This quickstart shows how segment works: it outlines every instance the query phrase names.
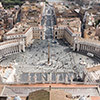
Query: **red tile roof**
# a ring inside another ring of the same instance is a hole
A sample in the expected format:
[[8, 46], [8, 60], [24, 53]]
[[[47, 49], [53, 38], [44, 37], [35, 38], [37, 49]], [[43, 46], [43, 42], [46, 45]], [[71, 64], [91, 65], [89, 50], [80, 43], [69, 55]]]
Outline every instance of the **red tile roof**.
[[91, 100], [100, 100], [100, 96], [93, 96], [92, 95]]

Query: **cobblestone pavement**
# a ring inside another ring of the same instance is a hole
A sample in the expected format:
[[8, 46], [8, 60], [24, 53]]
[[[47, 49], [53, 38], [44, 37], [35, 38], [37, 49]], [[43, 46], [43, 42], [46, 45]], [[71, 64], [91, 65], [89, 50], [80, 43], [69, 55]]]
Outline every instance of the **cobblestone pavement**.
[[[48, 72], [52, 73], [57, 72], [70, 72], [75, 73], [80, 76], [79, 74], [83, 73], [83, 68], [87, 66], [89, 64], [91, 65], [95, 63], [99, 63], [96, 60], [92, 59], [80, 54], [73, 52], [69, 47], [68, 43], [66, 41], [66, 43], [62, 40], [54, 40], [52, 39], [53, 25], [56, 24], [52, 22], [55, 22], [55, 17], [53, 7], [49, 5], [46, 5], [44, 12], [48, 12], [42, 16], [46, 19], [44, 20], [42, 20], [42, 25], [44, 25], [45, 29], [45, 40], [35, 40], [33, 44], [28, 48], [25, 49], [27, 50], [23, 53], [19, 53], [14, 55], [12, 55], [8, 57], [3, 61], [0, 64], [3, 65], [8, 65], [12, 64], [16, 69], [16, 75], [18, 78], [22, 76], [22, 79], [26, 78], [27, 77], [28, 79], [28, 72], [29, 74], [30, 72], [32, 76], [35, 72]], [[50, 44], [50, 63], [49, 66], [47, 62], [48, 60], [48, 41]], [[83, 65], [79, 62], [86, 62]], [[24, 74], [25, 77], [24, 76], [23, 78], [23, 73], [27, 73], [27, 74]]]
[[[77, 53], [72, 52], [68, 46], [69, 45], [65, 43], [61, 40], [55, 41], [52, 40], [50, 44], [50, 60], [51, 64], [49, 65], [47, 64], [48, 54], [48, 41], [46, 40], [35, 40], [32, 46], [28, 48], [27, 48], [25, 53], [19, 53], [14, 55], [8, 56], [5, 60], [0, 63], [2, 65], [8, 65], [12, 64], [16, 67], [17, 75], [19, 75], [23, 72], [51, 72], [53, 71], [58, 72], [56, 71], [61, 72], [66, 71], [70, 70], [68, 71], [73, 71], [73, 67], [76, 65], [78, 67], [77, 71], [78, 69], [81, 73], [83, 67], [88, 65], [88, 64], [92, 65], [94, 63], [98, 63], [98, 62], [94, 60], [83, 55], [81, 55]], [[81, 66], [80, 61], [85, 61], [86, 63], [86, 65], [82, 65]]]

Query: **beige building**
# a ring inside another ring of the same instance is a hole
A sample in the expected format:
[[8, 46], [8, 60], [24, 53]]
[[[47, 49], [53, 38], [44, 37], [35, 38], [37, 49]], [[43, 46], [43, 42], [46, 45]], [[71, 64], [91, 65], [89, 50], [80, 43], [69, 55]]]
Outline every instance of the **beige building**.
[[73, 45], [74, 39], [76, 37], [81, 37], [81, 32], [77, 33], [79, 32], [75, 33], [69, 26], [62, 25], [54, 28], [54, 33], [53, 31], [54, 35], [53, 33], [54, 38], [59, 39], [64, 39], [70, 43], [70, 45], [74, 46]]
[[14, 28], [9, 31], [4, 35], [4, 39], [7, 40], [21, 39], [24, 39], [25, 41], [25, 43], [26, 47], [32, 43], [33, 35], [33, 31], [32, 27], [31, 27], [24, 23], [24, 24], [17, 23]]
[[[42, 26], [41, 25], [41, 19], [43, 7], [43, 5], [35, 3], [30, 3], [26, 1], [25, 4], [23, 4], [21, 8], [22, 14], [22, 18], [23, 20], [19, 23], [15, 24], [14, 28], [13, 28], [9, 31], [3, 35], [3, 41], [5, 42], [1, 42], [0, 45], [0, 61], [2, 61], [6, 56], [16, 53], [21, 52], [25, 52], [25, 47], [27, 47], [31, 45], [35, 38], [36, 39], [42, 39], [46, 38], [44, 36], [44, 30]], [[0, 40], [2, 40], [2, 35], [0, 35]]]
[[59, 39], [64, 39], [68, 41], [71, 45], [73, 45], [74, 37], [78, 36], [81, 37], [81, 23], [80, 18], [78, 18], [76, 13], [73, 12], [65, 6], [61, 4], [56, 4], [54, 5], [56, 17], [57, 26], [56, 24], [54, 27], [53, 37]]
[[26, 12], [30, 10], [31, 8], [31, 6], [29, 2], [27, 0], [22, 6], [21, 8], [22, 12]]
[[[79, 18], [78, 19], [77, 15], [72, 12], [72, 11], [60, 4], [57, 5], [59, 6], [55, 5], [54, 4], [56, 16], [57, 18], [56, 17], [57, 24], [58, 25], [54, 26], [54, 30], [53, 34], [54, 38], [60, 39], [64, 39], [69, 42], [70, 45], [72, 45], [74, 51], [83, 52], [87, 53], [85, 54], [89, 53], [93, 53], [94, 55], [99, 57], [100, 55], [100, 42], [98, 41], [99, 35], [99, 27], [96, 33], [96, 29], [93, 27], [91, 27], [85, 30], [85, 38], [81, 38], [81, 22]], [[93, 19], [91, 16], [90, 20]]]
[[54, 27], [53, 36], [55, 39], [63, 39], [64, 37], [64, 35], [66, 27], [65, 25], [61, 25], [57, 26], [57, 25]]
[[41, 27], [41, 21], [42, 15], [44, 4], [45, 3], [40, 4], [42, 3], [32, 3], [26, 2], [26, 3], [22, 5], [22, 10], [21, 8], [23, 18], [22, 22], [26, 22], [28, 26], [29, 25], [31, 28], [32, 26], [33, 34], [33, 39], [44, 39], [44, 29], [42, 25]]
[[[66, 25], [59, 25], [55, 27], [54, 30], [53, 34], [54, 38], [61, 39], [65, 39], [72, 45], [73, 45], [74, 37], [81, 37], [81, 33], [80, 29], [76, 30], [73, 30], [73, 27]], [[77, 27], [80, 28], [80, 27], [81, 26]]]
[[33, 39], [45, 39], [44, 32], [44, 31], [43, 27], [33, 27]]

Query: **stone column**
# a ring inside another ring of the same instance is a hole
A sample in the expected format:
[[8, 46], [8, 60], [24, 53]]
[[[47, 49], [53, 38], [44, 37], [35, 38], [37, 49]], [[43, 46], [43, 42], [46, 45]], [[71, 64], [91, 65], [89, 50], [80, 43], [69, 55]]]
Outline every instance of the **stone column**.
[[23, 48], [23, 52], [25, 52], [25, 45], [23, 43], [22, 48]]
[[56, 83], [59, 83], [59, 76], [56, 72]]
[[66, 73], [65, 82], [66, 83], [68, 83], [68, 75]]
[[83, 44], [81, 44], [81, 51], [83, 51]]
[[50, 73], [49, 76], [49, 83], [52, 83], [52, 73]]
[[34, 81], [36, 84], [37, 81], [37, 77], [35, 72], [34, 74]]
[[42, 74], [42, 82], [44, 85], [45, 82], [45, 78], [44, 80], [45, 77], [43, 72]]
[[84, 49], [85, 51], [84, 47], [84, 43], [82, 46], [83, 51]]
[[73, 76], [71, 76], [70, 79], [71, 85], [73, 82]]
[[77, 50], [78, 52], [80, 48], [80, 44], [77, 44]]
[[28, 83], [30, 83], [30, 73], [28, 73]]
[[16, 47], [16, 51], [19, 52], [18, 50], [19, 50], [18, 44]]
[[45, 35], [43, 30], [42, 32], [42, 37], [43, 41], [45, 39]]
[[84, 50], [86, 50], [86, 45], [84, 45]]
[[84, 50], [86, 50], [85, 44], [84, 46]]
[[83, 45], [81, 43], [81, 51], [83, 51]]
[[74, 42], [73, 46], [73, 50], [74, 52], [76, 48], [76, 44]]
[[85, 45], [86, 50], [87, 52], [87, 45]]
[[19, 52], [21, 52], [21, 45], [19, 43]]

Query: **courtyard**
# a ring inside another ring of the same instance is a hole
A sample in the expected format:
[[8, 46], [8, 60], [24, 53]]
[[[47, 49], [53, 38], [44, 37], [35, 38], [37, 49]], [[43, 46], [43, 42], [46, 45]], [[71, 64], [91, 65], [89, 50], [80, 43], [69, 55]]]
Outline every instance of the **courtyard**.
[[[23, 81], [27, 82], [28, 76], [29, 74], [32, 75], [35, 73], [65, 73], [63, 72], [69, 73], [74, 75], [76, 72], [76, 74], [81, 76], [83, 75], [84, 67], [88, 67], [86, 66], [98, 63], [95, 59], [90, 58], [81, 54], [73, 52], [69, 46], [69, 45], [66, 41], [66, 43], [62, 40], [54, 40], [50, 39], [49, 41], [50, 47], [50, 64], [48, 64], [48, 40], [46, 39], [44, 40], [35, 40], [32, 45], [28, 48], [27, 48], [25, 52], [16, 54], [14, 55], [8, 56], [5, 60], [0, 63], [2, 66], [11, 65], [15, 67], [16, 69], [16, 77], [18, 81], [25, 82]], [[36, 76], [39, 77], [41, 76], [41, 74], [40, 74]], [[37, 79], [39, 80], [41, 78]], [[83, 62], [85, 63], [80, 63]]]

